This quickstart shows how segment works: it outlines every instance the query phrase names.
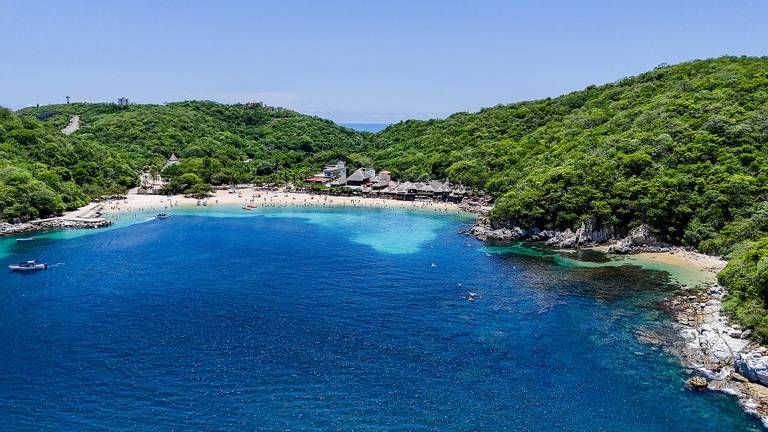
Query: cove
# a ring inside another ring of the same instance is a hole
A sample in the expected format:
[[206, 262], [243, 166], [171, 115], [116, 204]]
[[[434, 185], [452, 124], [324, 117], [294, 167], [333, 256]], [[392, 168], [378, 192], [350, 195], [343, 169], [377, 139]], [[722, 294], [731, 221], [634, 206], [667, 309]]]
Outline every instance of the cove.
[[[550, 254], [492, 248], [458, 233], [469, 224], [461, 215], [377, 209], [275, 209], [252, 213], [216, 207], [209, 209], [174, 209], [172, 218], [159, 222], [143, 214], [119, 215], [113, 228], [98, 231], [57, 233], [27, 244], [3, 243], [1, 265], [33, 257], [57, 264], [45, 272], [28, 275], [0, 272], [0, 413], [5, 431], [63, 430], [295, 430], [686, 431], [761, 430], [759, 422], [742, 412], [731, 397], [716, 393], [692, 393], [682, 386], [687, 374], [676, 359], [654, 345], [642, 341], [637, 334], [670, 332], [668, 317], [653, 305], [673, 289], [669, 274], [632, 265], [597, 265], [567, 261]], [[478, 293], [476, 302], [467, 301], [468, 292]]]

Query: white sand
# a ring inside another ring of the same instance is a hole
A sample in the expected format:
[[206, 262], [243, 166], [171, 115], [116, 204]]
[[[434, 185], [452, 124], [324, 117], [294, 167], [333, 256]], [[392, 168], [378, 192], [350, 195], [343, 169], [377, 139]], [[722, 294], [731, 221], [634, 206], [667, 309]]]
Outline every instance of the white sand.
[[[293, 207], [310, 206], [345, 207], [402, 208], [421, 209], [448, 212], [461, 212], [459, 206], [453, 203], [405, 201], [389, 199], [332, 196], [303, 193], [262, 191], [248, 188], [240, 189], [235, 193], [230, 193], [226, 190], [217, 190], [215, 196], [208, 198], [207, 207], [214, 207], [218, 205], [239, 206], [253, 205], [259, 208], [266, 207]], [[129, 211], [161, 211], [177, 207], [196, 207], [198, 200], [194, 198], [186, 198], [180, 195], [175, 195], [170, 198], [159, 195], [140, 195], [130, 191], [125, 199], [106, 203], [102, 211], [106, 213]]]
[[[626, 255], [620, 255], [619, 257], [629, 263], [633, 262], [642, 266], [657, 264], [659, 268], [663, 268], [677, 275], [681, 283], [694, 280], [710, 283], [716, 282], [716, 275], [726, 266], [727, 261], [719, 257], [703, 254], [698, 252], [688, 251], [680, 247], [676, 247], [671, 250], [663, 252], [644, 252]], [[592, 249], [607, 253], [609, 246], [607, 245], [593, 247]]]

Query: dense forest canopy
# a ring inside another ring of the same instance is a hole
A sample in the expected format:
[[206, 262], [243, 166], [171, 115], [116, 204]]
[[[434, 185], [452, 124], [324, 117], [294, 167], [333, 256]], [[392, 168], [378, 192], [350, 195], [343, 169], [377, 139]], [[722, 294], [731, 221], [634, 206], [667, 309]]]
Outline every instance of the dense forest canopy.
[[589, 217], [605, 225], [624, 227], [643, 222], [652, 224], [666, 240], [697, 246], [736, 217], [749, 213], [753, 204], [765, 195], [768, 185], [768, 58], [722, 58], [659, 68], [635, 77], [550, 99], [492, 107], [474, 114], [460, 113], [443, 120], [409, 121], [395, 125], [376, 135], [376, 163], [407, 177], [445, 177], [487, 190], [499, 198], [494, 213], [495, 218], [512, 220], [523, 227], [570, 229]]
[[[642, 74], [554, 98], [496, 106], [473, 113], [457, 113], [443, 120], [403, 121], [375, 134], [355, 132], [323, 119], [258, 104], [225, 105], [212, 102], [183, 102], [160, 105], [70, 104], [29, 108], [16, 112], [0, 109], [0, 220], [19, 220], [52, 214], [84, 204], [93, 197], [118, 193], [137, 184], [139, 172], [147, 169], [159, 173], [170, 154], [177, 154], [182, 162], [162, 172], [173, 192], [205, 191], [211, 185], [245, 182], [296, 182], [329, 161], [344, 160], [354, 166], [371, 163], [403, 180], [447, 179], [489, 192], [497, 199], [493, 218], [526, 228], [555, 229], [574, 228], [588, 218], [621, 231], [648, 222], [664, 240], [734, 257], [720, 279], [732, 289], [726, 307], [768, 341], [768, 203], [768, 58], [726, 57], [660, 67]], [[60, 132], [74, 114], [81, 116], [82, 128], [68, 137]]]

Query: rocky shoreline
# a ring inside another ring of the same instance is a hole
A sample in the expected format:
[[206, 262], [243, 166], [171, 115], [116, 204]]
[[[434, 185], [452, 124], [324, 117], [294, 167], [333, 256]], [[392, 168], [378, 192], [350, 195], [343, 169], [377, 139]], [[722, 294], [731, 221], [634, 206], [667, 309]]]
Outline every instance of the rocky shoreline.
[[[680, 339], [667, 344], [667, 348], [680, 358], [683, 364], [695, 371], [685, 384], [691, 389], [700, 391], [707, 390], [721, 391], [736, 396], [742, 407], [748, 412], [759, 417], [768, 429], [768, 350], [750, 339], [751, 332], [731, 323], [722, 313], [722, 301], [726, 294], [725, 288], [716, 284], [706, 287], [684, 287], [662, 304], [675, 319]], [[519, 227], [494, 221], [485, 214], [479, 214], [474, 226], [465, 233], [484, 241], [523, 241], [544, 242], [547, 246], [570, 249], [600, 246], [608, 246], [606, 251], [615, 254], [658, 253], [665, 252], [695, 258], [700, 255], [690, 249], [663, 243], [654, 235], [650, 226], [642, 224], [623, 234], [609, 227], [600, 227], [591, 220], [585, 220], [576, 231], [571, 230], [559, 231], [531, 229], [525, 230]]]
[[659, 241], [657, 237], [653, 235], [651, 227], [646, 224], [642, 224], [625, 233], [619, 232], [610, 227], [601, 227], [592, 219], [585, 220], [577, 230], [566, 229], [565, 231], [541, 230], [537, 228], [523, 229], [514, 225], [500, 223], [480, 213], [477, 218], [476, 222], [467, 233], [483, 241], [493, 240], [498, 241], [535, 241], [544, 242], [548, 246], [564, 248], [592, 247], [611, 243], [608, 252], [619, 254], [646, 252], [668, 252], [679, 248]]
[[676, 319], [679, 332], [683, 342], [672, 349], [673, 353], [679, 356], [684, 364], [695, 371], [688, 383], [689, 387], [698, 390], [709, 389], [735, 395], [744, 409], [748, 412], [759, 417], [764, 425], [768, 428], [768, 350], [750, 339], [751, 331], [730, 323], [726, 317], [722, 315], [722, 301], [727, 291], [721, 286], [714, 285], [706, 289], [684, 287], [674, 296], [666, 301], [664, 305]]
[[14, 223], [0, 222], [0, 236], [5, 236], [21, 234], [43, 230], [64, 229], [90, 229], [107, 227], [113, 222], [100, 216], [104, 205], [98, 204], [87, 209], [87, 214], [80, 216], [68, 215], [50, 218], [34, 220], [28, 222]]

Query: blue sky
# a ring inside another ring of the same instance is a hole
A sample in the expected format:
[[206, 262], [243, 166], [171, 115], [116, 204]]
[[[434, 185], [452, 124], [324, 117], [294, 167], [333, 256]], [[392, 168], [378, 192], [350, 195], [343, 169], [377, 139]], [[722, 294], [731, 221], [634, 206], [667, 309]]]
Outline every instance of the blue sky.
[[63, 101], [68, 94], [76, 101], [113, 101], [123, 95], [140, 104], [206, 98], [229, 103], [259, 100], [339, 121], [385, 123], [404, 119], [443, 117], [456, 111], [475, 111], [484, 106], [554, 96], [642, 72], [658, 64], [725, 55], [768, 55], [768, 2], [764, 1], [459, 1], [139, 1], [0, 1], [0, 105], [12, 108]]

